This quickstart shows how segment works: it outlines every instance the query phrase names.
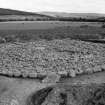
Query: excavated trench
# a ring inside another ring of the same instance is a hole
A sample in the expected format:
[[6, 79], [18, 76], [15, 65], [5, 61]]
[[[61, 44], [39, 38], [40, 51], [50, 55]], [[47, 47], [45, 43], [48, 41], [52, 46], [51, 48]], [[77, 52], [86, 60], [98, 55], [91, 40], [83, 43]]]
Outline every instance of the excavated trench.
[[[63, 78], [57, 83], [52, 84], [54, 83], [49, 84], [41, 83], [39, 80], [19, 78], [11, 78], [3, 76], [0, 76], [0, 105], [105, 105], [105, 72], [103, 71], [104, 72], [100, 72], [87, 75], [80, 75], [73, 78]], [[16, 99], [18, 101], [12, 101], [12, 99]]]

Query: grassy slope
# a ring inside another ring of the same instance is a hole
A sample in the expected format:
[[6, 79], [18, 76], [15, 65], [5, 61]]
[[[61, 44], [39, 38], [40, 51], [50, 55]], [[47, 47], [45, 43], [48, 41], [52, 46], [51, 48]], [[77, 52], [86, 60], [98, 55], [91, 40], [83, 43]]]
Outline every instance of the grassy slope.
[[31, 20], [32, 22], [32, 20], [43, 19], [41, 20], [48, 19], [52, 19], [53, 17], [41, 14], [31, 12], [27, 12], [15, 10], [7, 9], [0, 8], [0, 19], [1, 23], [3, 21], [23, 21], [23, 20], [27, 21]]
[[37, 13], [28, 12], [15, 10], [10, 9], [6, 9], [0, 8], [0, 15], [27, 15], [25, 16], [29, 15], [38, 16], [36, 15], [44, 17], [42, 16], [46, 17], [44, 16], [48, 17], [49, 16], [39, 14]]
[[[35, 29], [34, 30], [32, 26], [32, 29], [28, 29], [28, 24], [25, 26], [25, 24], [22, 26], [21, 24], [21, 28], [23, 27], [24, 28], [26, 27], [26, 29], [24, 29], [20, 30], [20, 29], [9, 30], [4, 28], [4, 30], [0, 30], [0, 36], [4, 38], [7, 38], [5, 39], [9, 41], [6, 42], [10, 41], [10, 42], [14, 41], [13, 42], [17, 40], [17, 39], [21, 41], [27, 41], [32, 40], [45, 39], [49, 40], [56, 39], [62, 39], [66, 38], [81, 39], [85, 40], [88, 39], [94, 39], [105, 38], [105, 29], [100, 26], [97, 26], [98, 24], [95, 26], [89, 26], [89, 23], [87, 27], [84, 27], [84, 24], [79, 26], [64, 26], [64, 25], [63, 23], [61, 27], [58, 27], [59, 25], [58, 26], [56, 25], [52, 28], [49, 27], [53, 27], [49, 25], [51, 24], [47, 25], [49, 24], [45, 24], [45, 27], [44, 24], [40, 27], [43, 29]], [[45, 28], [44, 30], [42, 26], [44, 26], [46, 29]], [[50, 25], [53, 25], [57, 23], [53, 23], [53, 24]], [[30, 27], [29, 28], [31, 28], [31, 26], [29, 25]], [[47, 28], [48, 26], [48, 30]], [[35, 25], [34, 27], [35, 28]]]
[[57, 17], [55, 16], [62, 17], [77, 17], [80, 18], [78, 17], [87, 18], [92, 18], [105, 17], [105, 14], [93, 13], [73, 13], [59, 12], [41, 12], [41, 14], [52, 16]]

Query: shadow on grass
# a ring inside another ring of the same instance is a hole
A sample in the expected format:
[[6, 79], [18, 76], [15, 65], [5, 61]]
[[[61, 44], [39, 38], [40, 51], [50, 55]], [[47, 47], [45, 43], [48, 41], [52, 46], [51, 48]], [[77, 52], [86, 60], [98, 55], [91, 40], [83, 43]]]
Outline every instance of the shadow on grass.
[[42, 104], [45, 100], [48, 95], [53, 89], [52, 87], [48, 87], [43, 89], [42, 89], [34, 93], [30, 96], [29, 96], [27, 100], [26, 105], [42, 105]]

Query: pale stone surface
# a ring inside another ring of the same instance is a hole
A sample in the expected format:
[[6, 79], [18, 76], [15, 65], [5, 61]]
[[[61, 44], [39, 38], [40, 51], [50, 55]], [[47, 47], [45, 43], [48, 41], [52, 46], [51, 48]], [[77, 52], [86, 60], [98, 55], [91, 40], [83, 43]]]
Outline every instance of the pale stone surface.
[[49, 73], [46, 78], [45, 78], [41, 81], [44, 83], [54, 83], [59, 82], [60, 77], [61, 76], [55, 73]]
[[10, 103], [10, 105], [19, 105], [18, 101], [14, 99], [12, 99]]

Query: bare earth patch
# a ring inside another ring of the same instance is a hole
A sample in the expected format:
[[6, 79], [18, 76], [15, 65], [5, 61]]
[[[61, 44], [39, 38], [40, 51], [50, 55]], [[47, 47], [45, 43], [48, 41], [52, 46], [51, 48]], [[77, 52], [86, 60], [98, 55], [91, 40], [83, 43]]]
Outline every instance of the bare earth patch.
[[[54, 103], [50, 105], [61, 105], [59, 104], [62, 103], [66, 102], [66, 104], [64, 105], [70, 105], [68, 104], [75, 105], [86, 105], [82, 103], [84, 102], [88, 102], [84, 100], [84, 95], [86, 100], [89, 100], [89, 98], [91, 95], [91, 91], [93, 92], [92, 95], [99, 87], [99, 89], [101, 88], [100, 92], [101, 91], [105, 85], [105, 72], [99, 72], [101, 73], [96, 73], [89, 75], [83, 75], [68, 79], [63, 79], [58, 83], [54, 84], [49, 83], [49, 84], [42, 83], [41, 84], [39, 80], [29, 79], [10, 78], [1, 76], [0, 79], [0, 102], [1, 102], [0, 105], [2, 105], [1, 103], [6, 103], [7, 100], [8, 104], [10, 102], [14, 99], [16, 99], [19, 104], [16, 105], [31, 105], [30, 102], [33, 105], [49, 105], [51, 104], [49, 103]], [[77, 99], [73, 99], [76, 98], [72, 95], [75, 94], [76, 94]], [[75, 104], [79, 102], [80, 102], [80, 100], [82, 104]], [[73, 104], [70, 103], [73, 101]], [[31, 100], [34, 100], [34, 104], [33, 101]], [[41, 104], [36, 104], [39, 103]], [[87, 93], [88, 91], [88, 95]], [[34, 97], [34, 99], [32, 98]], [[72, 100], [71, 98], [72, 96]], [[79, 89], [81, 90], [78, 90]], [[92, 89], [94, 90], [91, 90]], [[35, 98], [36, 97], [38, 98]], [[64, 104], [61, 104], [62, 105]]]

